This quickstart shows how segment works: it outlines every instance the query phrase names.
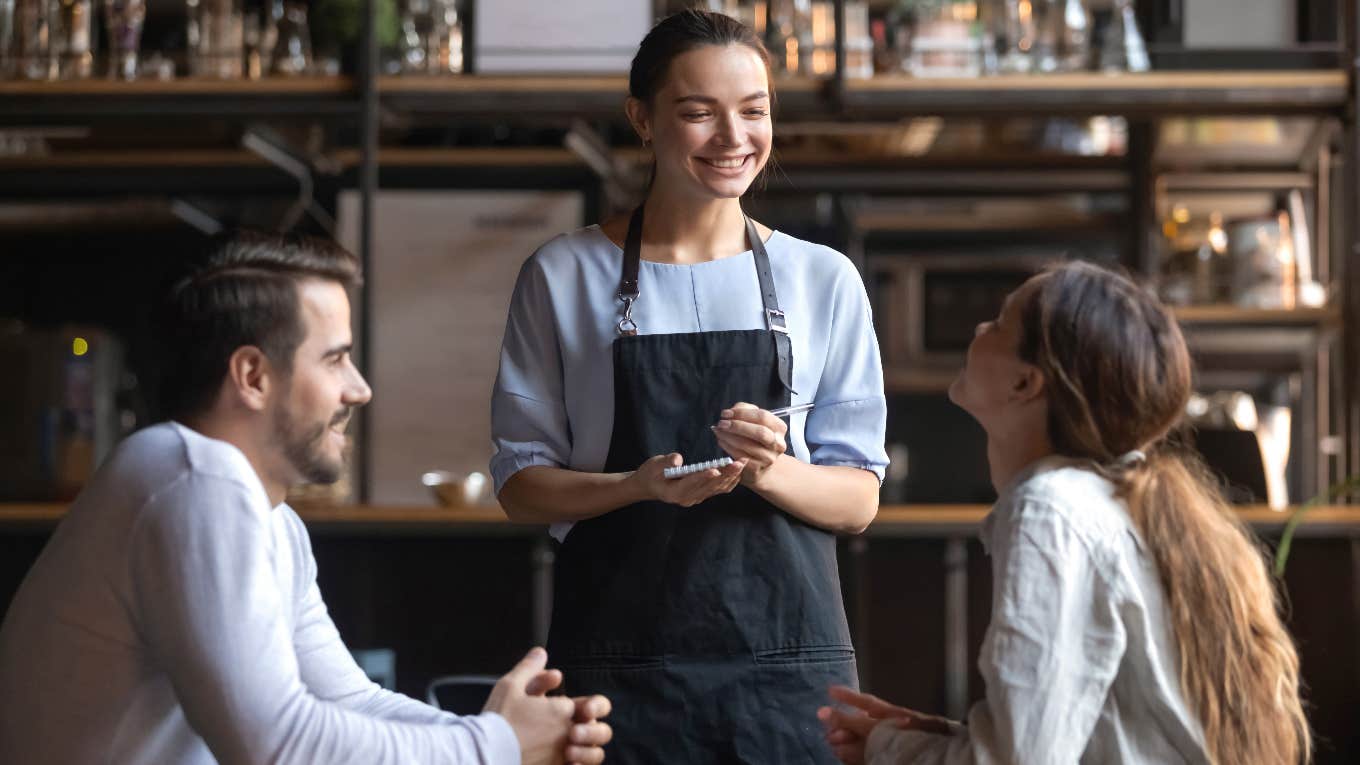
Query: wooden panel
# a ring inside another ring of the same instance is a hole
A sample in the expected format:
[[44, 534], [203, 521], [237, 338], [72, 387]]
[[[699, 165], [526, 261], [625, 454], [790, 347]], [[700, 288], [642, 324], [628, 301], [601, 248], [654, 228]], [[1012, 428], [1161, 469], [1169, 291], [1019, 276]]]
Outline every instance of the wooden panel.
[[98, 79], [39, 81], [12, 80], [0, 82], [0, 97], [24, 95], [61, 96], [153, 96], [204, 95], [228, 97], [271, 95], [328, 94], [340, 94], [351, 92], [354, 86], [351, 78], [338, 76], [270, 77], [258, 80], [181, 78], [170, 80], [158, 80], [148, 79], [129, 81]]

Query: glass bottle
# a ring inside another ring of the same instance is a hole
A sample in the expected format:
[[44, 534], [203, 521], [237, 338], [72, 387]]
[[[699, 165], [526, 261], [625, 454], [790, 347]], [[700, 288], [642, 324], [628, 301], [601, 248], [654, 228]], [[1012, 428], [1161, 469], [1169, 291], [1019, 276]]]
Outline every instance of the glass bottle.
[[303, 75], [310, 72], [312, 59], [311, 40], [307, 16], [307, 6], [301, 2], [285, 0], [283, 17], [278, 22], [277, 37], [273, 50], [270, 69], [271, 73], [276, 75], [291, 76]]

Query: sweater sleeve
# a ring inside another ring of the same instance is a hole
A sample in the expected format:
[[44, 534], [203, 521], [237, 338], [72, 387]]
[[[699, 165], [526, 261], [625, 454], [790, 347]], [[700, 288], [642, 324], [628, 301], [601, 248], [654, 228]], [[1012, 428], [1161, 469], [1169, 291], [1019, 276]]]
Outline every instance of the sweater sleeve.
[[[284, 513], [290, 538], [296, 550], [297, 581], [299, 589], [293, 640], [303, 684], [314, 696], [371, 717], [421, 724], [463, 724], [459, 717], [402, 694], [391, 692], [372, 682], [354, 660], [330, 617], [317, 583], [317, 567], [305, 526], [292, 509], [285, 506], [275, 511]], [[500, 717], [489, 712], [487, 718]]]
[[[335, 652], [344, 650], [331, 624], [308, 627], [306, 659], [300, 659], [288, 616], [283, 587], [274, 567], [276, 539], [271, 535], [267, 507], [259, 507], [245, 487], [230, 480], [191, 473], [144, 506], [131, 536], [129, 556], [134, 616], [154, 661], [166, 671], [186, 718], [219, 761], [226, 763], [436, 763], [519, 763], [517, 739], [507, 723], [496, 715], [463, 718], [411, 713], [410, 702], [389, 702], [355, 684], [353, 661], [340, 661]], [[311, 680], [334, 670], [337, 676], [316, 694], [303, 679], [304, 664]], [[399, 719], [380, 719], [373, 711], [392, 713]]]

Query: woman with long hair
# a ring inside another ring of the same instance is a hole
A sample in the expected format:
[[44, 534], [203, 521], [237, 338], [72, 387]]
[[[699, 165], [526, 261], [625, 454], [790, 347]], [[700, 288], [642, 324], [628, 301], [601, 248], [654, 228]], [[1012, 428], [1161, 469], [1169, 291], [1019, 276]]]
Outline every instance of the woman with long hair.
[[985, 428], [991, 477], [1000, 497], [980, 532], [993, 562], [993, 612], [978, 662], [987, 695], [971, 709], [966, 726], [909, 710], [843, 687], [830, 690], [841, 706], [818, 710], [836, 754], [844, 763], [1083, 762], [1118, 763], [1295, 763], [1310, 760], [1310, 734], [1300, 698], [1297, 654], [1280, 616], [1277, 594], [1261, 548], [1233, 514], [1201, 462], [1168, 444], [1165, 438], [1181, 420], [1192, 386], [1191, 363], [1182, 334], [1170, 312], [1128, 279], [1093, 265], [1075, 262], [1051, 268], [1029, 280], [1008, 298], [998, 318], [980, 325], [949, 396]]
[[[835, 533], [859, 533], [877, 512], [886, 416], [881, 365], [865, 291], [855, 267], [840, 253], [767, 228], [746, 217], [740, 199], [765, 167], [771, 151], [773, 95], [767, 53], [751, 29], [721, 14], [689, 10], [661, 20], [641, 43], [630, 72], [627, 117], [655, 158], [653, 181], [642, 204], [630, 214], [560, 236], [542, 246], [524, 265], [512, 299], [493, 402], [494, 474], [499, 501], [514, 522], [549, 523], [558, 540], [548, 651], [572, 693], [606, 693], [614, 705], [608, 760], [630, 763], [835, 763], [814, 714], [829, 684], [854, 684], [855, 663], [838, 581]], [[693, 464], [730, 457], [732, 464], [668, 479], [681, 460]], [[770, 411], [802, 403], [816, 408], [784, 419]]]

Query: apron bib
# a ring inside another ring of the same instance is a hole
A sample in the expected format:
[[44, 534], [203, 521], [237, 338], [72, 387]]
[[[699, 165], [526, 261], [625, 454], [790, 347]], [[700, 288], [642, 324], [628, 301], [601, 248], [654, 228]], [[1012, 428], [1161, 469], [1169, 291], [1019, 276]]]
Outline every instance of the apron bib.
[[[547, 645], [553, 665], [562, 668], [570, 695], [601, 693], [611, 697], [614, 740], [606, 748], [608, 763], [835, 763], [816, 714], [833, 682], [856, 687], [856, 669], [840, 591], [834, 536], [789, 515], [741, 485], [689, 509], [648, 500], [575, 524], [557, 554], [553, 616]], [[642, 208], [637, 208], [629, 225], [620, 290], [625, 309], [613, 347], [615, 397], [613, 430], [604, 472], [630, 472], [651, 456], [678, 451], [688, 464], [724, 456], [709, 429], [725, 408], [740, 400], [768, 409], [790, 404], [791, 346], [777, 299], [764, 245], [749, 218], [746, 225], [761, 286], [768, 329], [639, 336], [630, 311], [638, 295]]]

